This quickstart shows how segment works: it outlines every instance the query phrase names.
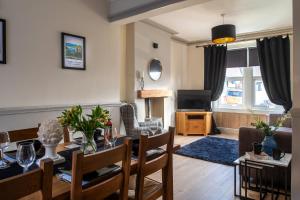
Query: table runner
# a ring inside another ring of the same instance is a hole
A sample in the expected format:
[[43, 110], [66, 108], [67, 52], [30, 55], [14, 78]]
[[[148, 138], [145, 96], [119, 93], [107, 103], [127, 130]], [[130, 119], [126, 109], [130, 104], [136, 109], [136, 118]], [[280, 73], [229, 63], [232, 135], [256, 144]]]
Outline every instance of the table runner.
[[[72, 166], [72, 152], [80, 149], [79, 147], [77, 148], [71, 149], [67, 149], [57, 153], [60, 155], [64, 157], [66, 161], [63, 163], [54, 165], [54, 170], [53, 175], [55, 175], [61, 171], [62, 170], [71, 170]], [[9, 167], [5, 169], [0, 169], [0, 180], [18, 175], [23, 174], [24, 172], [22, 167], [17, 164], [19, 163], [15, 162], [14, 163], [10, 163], [10, 167]], [[103, 151], [104, 150], [104, 146], [103, 141], [98, 143], [97, 144], [97, 152]], [[6, 155], [15, 159], [16, 151], [12, 151], [10, 152], [6, 152]], [[30, 166], [27, 172], [31, 171], [40, 167], [38, 165], [34, 163], [34, 164]], [[123, 143], [125, 137], [120, 137], [116, 142], [116, 146], [117, 146]], [[45, 155], [40, 155], [35, 158], [37, 159], [41, 158]]]
[[[78, 148], [71, 149], [67, 149], [57, 153], [66, 159], [65, 163], [55, 164], [54, 167], [53, 175], [58, 175], [56, 174], [62, 173], [63, 169], [65, 171], [70, 171], [72, 168], [72, 157], [73, 151], [80, 150], [79, 146]], [[18, 162], [13, 162], [15, 163], [11, 163], [9, 168], [4, 169], [0, 169], [0, 180], [18, 175], [23, 174], [23, 168], [16, 163]], [[148, 151], [146, 156], [148, 160], [158, 156], [165, 152], [166, 151], [160, 148], [159, 148], [152, 150]], [[138, 146], [139, 142], [138, 138], [133, 140], [132, 151], [132, 160], [137, 160], [138, 158], [138, 152], [139, 148]], [[101, 151], [105, 150], [104, 147], [103, 141], [98, 143], [97, 144], [97, 152], [101, 152]], [[123, 144], [124, 140], [126, 137], [124, 136], [119, 138], [118, 138], [116, 142], [116, 146]], [[31, 165], [33, 166], [30, 166], [27, 172], [39, 168], [39, 166], [35, 164]], [[5, 153], [9, 155], [12, 157], [16, 154], [16, 150], [12, 152], [7, 152]], [[86, 180], [90, 180], [91, 173], [84, 176], [84, 180], [86, 177]], [[39, 159], [45, 155], [40, 155], [35, 159]], [[114, 170], [115, 170], [115, 165], [114, 165], [110, 167]], [[100, 178], [96, 176], [97, 180]], [[106, 177], [106, 173], [105, 176], [103, 177]]]

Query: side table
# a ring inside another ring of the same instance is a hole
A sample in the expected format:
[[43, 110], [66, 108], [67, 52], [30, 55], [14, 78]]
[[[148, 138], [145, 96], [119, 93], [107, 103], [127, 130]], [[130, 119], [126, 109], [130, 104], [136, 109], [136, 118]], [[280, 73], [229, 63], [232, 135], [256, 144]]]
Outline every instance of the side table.
[[[277, 198], [279, 194], [285, 195], [285, 199], [289, 199], [287, 198], [291, 196], [288, 193], [287, 184], [288, 168], [291, 162], [292, 154], [286, 153], [284, 157], [279, 160], [274, 160], [271, 156], [266, 159], [257, 159], [248, 155], [241, 156], [241, 157], [234, 161], [234, 195], [243, 198], [247, 199], [247, 189], [251, 189], [250, 180], [250, 173], [252, 169], [256, 170], [256, 174], [259, 178], [260, 184], [256, 183], [256, 187], [253, 187], [259, 190], [260, 194], [260, 199], [264, 199], [267, 193], [270, 192], [272, 195], [272, 199], [273, 199], [275, 191], [274, 192], [273, 177], [278, 176], [278, 167], [284, 168], [284, 176], [285, 180], [284, 187], [284, 193], [280, 192], [279, 187], [277, 189], [276, 194]], [[268, 172], [271, 173], [271, 188], [265, 185], [263, 189], [262, 181], [264, 172]], [[239, 189], [239, 194], [237, 194], [236, 189], [237, 182], [236, 180], [237, 166], [240, 170], [242, 169], [244, 173], [239, 173], [240, 178]], [[242, 196], [241, 191], [243, 184], [245, 178], [245, 196]]]

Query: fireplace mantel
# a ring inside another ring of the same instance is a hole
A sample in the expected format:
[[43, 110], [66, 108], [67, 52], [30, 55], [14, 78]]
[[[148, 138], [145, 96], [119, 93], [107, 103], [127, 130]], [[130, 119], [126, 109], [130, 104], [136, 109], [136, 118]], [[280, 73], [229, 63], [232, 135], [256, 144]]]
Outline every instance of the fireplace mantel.
[[138, 90], [137, 92], [138, 98], [145, 98], [143, 99], [152, 98], [161, 98], [168, 97], [172, 96], [172, 91], [170, 90]]

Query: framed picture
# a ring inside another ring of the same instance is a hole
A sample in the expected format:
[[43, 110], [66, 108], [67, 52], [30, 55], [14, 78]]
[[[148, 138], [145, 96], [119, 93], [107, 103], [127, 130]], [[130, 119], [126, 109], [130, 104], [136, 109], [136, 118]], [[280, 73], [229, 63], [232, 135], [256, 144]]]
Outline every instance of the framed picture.
[[0, 19], [0, 64], [6, 64], [6, 21], [4, 19]]
[[86, 68], [86, 62], [85, 41], [85, 37], [70, 34], [66, 33], [61, 33], [62, 57], [62, 68], [67, 69], [85, 70]]

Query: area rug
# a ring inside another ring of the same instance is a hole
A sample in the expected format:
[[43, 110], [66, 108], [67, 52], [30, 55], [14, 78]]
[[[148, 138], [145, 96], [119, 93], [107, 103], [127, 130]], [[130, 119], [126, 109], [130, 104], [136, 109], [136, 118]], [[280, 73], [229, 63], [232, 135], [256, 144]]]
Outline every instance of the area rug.
[[238, 157], [238, 151], [239, 141], [235, 140], [213, 137], [208, 136], [208, 137], [203, 138], [184, 146], [175, 152], [177, 154], [194, 158], [208, 161], [227, 165], [233, 165], [233, 163]]

